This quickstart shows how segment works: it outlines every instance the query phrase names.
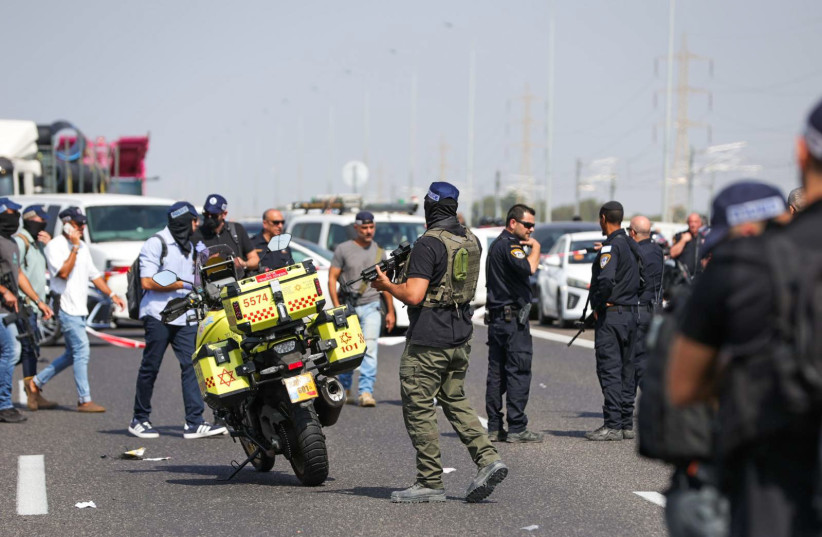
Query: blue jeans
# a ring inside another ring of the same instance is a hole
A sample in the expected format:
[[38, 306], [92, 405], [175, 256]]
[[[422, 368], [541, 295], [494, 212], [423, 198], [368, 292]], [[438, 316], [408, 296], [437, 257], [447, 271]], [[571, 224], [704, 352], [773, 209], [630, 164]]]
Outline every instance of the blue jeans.
[[18, 331], [14, 322], [7, 326], [3, 325], [2, 320], [9, 314], [4, 314], [0, 316], [0, 410], [13, 408], [12, 399], [12, 381], [14, 368], [20, 356], [21, 347], [20, 343], [16, 338]]
[[145, 347], [137, 379], [133, 415], [139, 422], [148, 421], [151, 411], [151, 400], [156, 379], [167, 347], [171, 345], [180, 365], [182, 390], [186, 422], [190, 425], [199, 425], [204, 421], [202, 416], [204, 407], [192, 361], [195, 345], [197, 325], [183, 326], [168, 325], [151, 316], [143, 317], [145, 327]]
[[78, 403], [85, 403], [91, 401], [90, 389], [88, 378], [88, 364], [90, 357], [90, 348], [85, 323], [86, 317], [70, 315], [61, 310], [58, 315], [66, 347], [66, 351], [42, 371], [34, 377], [34, 382], [38, 387], [42, 387], [54, 376], [69, 366], [73, 365], [75, 383], [78, 395]]
[[[356, 306], [355, 310], [360, 322], [364, 337], [366, 341], [366, 351], [365, 356], [359, 368], [360, 374], [358, 386], [358, 395], [367, 392], [373, 394], [373, 389], [377, 373], [377, 360], [378, 340], [381, 328], [382, 317], [380, 310], [380, 300], [360, 306]], [[338, 376], [345, 389], [350, 389], [352, 384], [353, 372], [347, 372]]]

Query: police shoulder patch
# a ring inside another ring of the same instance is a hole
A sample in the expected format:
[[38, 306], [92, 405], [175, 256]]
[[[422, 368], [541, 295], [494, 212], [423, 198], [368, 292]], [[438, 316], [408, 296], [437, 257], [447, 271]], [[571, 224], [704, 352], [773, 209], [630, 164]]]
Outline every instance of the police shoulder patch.
[[518, 259], [524, 259], [526, 256], [524, 252], [521, 248], [512, 248], [510, 254], [511, 252], [511, 255]]
[[600, 256], [599, 265], [600, 263], [600, 268], [604, 268], [608, 263], [611, 259], [611, 254], [604, 254]]

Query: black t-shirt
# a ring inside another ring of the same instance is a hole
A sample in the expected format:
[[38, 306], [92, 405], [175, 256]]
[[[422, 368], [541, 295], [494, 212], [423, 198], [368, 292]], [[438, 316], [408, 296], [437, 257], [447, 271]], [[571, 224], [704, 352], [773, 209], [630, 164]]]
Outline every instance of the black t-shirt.
[[[254, 250], [251, 240], [243, 226], [235, 222], [226, 222], [223, 226], [222, 230], [219, 234], [207, 233], [201, 228], [196, 231], [192, 234], [191, 241], [195, 246], [195, 250], [199, 251], [198, 244], [201, 243], [208, 247], [216, 245], [225, 245], [231, 248], [235, 256], [247, 259], [248, 253]], [[237, 236], [236, 242], [229, 229], [233, 225]], [[238, 277], [242, 278], [244, 274], [239, 274]]]
[[515, 305], [522, 307], [531, 303], [531, 290], [530, 285], [531, 267], [526, 255], [518, 238], [507, 230], [503, 230], [499, 237], [494, 241], [489, 249], [486, 264], [487, 307], [492, 310], [508, 305]]
[[[702, 253], [702, 244], [704, 241], [704, 236], [702, 232], [698, 232], [696, 237], [691, 239], [684, 247], [682, 252], [676, 260], [680, 262], [687, 268], [689, 274], [692, 276], [704, 272], [701, 261]], [[673, 243], [676, 244], [685, 233], [691, 234], [686, 230], [675, 235]]]
[[[457, 308], [428, 308], [417, 306], [408, 306], [409, 326], [406, 337], [411, 343], [440, 348], [451, 348], [459, 346], [469, 341], [473, 333], [473, 327], [471, 318], [473, 311], [469, 303]], [[424, 236], [416, 241], [409, 258], [408, 278], [421, 278], [429, 280], [429, 287], [438, 285], [447, 272], [447, 249], [437, 238]], [[459, 224], [446, 226], [435, 226], [431, 229], [441, 228], [460, 236], [465, 236], [465, 229]]]
[[260, 258], [260, 266], [259, 271], [263, 272], [267, 270], [271, 270], [293, 265], [294, 262], [290, 246], [283, 250], [273, 251], [268, 251], [268, 240], [266, 240], [264, 234], [261, 232], [250, 239], [255, 250], [257, 250]]

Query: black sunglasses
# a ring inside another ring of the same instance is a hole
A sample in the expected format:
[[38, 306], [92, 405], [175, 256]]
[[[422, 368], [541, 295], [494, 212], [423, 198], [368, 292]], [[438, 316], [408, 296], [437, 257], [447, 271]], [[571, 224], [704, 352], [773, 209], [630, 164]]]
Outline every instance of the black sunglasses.
[[526, 222], [519, 220], [517, 220], [515, 221], [522, 225], [527, 229], [532, 229], [535, 227], [535, 223], [531, 222]]
[[277, 225], [284, 224], [285, 222], [285, 220], [268, 220], [268, 222], [272, 225]]

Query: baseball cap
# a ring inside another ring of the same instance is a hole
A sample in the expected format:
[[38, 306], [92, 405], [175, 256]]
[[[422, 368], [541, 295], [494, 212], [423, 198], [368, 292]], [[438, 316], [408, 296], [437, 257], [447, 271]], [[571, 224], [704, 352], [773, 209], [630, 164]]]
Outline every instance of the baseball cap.
[[435, 202], [439, 202], [442, 199], [451, 198], [458, 201], [459, 194], [459, 190], [451, 184], [447, 182], [433, 182], [430, 186], [426, 197]]
[[87, 221], [86, 217], [78, 207], [73, 206], [61, 211], [58, 215], [62, 222], [73, 221], [84, 225]]
[[361, 211], [356, 214], [355, 219], [355, 223], [358, 225], [362, 225], [368, 223], [372, 223], [374, 220], [374, 216], [372, 212], [366, 211]]
[[785, 200], [782, 194], [777, 188], [761, 182], [750, 180], [744, 180], [730, 185], [721, 191], [715, 198], [712, 204], [712, 211], [711, 228], [706, 236], [702, 252], [706, 254], [726, 237], [731, 227], [748, 222], [756, 222], [769, 220], [782, 214], [788, 209]]
[[212, 194], [207, 197], [203, 207], [204, 212], [212, 214], [219, 214], [227, 210], [227, 203], [226, 199], [222, 196], [218, 194]]
[[43, 207], [43, 205], [32, 205], [28, 206], [23, 210], [22, 215], [23, 219], [28, 219], [36, 217], [39, 217], [45, 220], [49, 219], [47, 214]]
[[185, 201], [177, 202], [170, 207], [168, 211], [168, 217], [169, 221], [179, 218], [185, 215], [189, 215], [193, 217], [193, 218], [197, 218], [199, 215], [193, 205]]
[[821, 100], [811, 112], [808, 118], [805, 130], [804, 136], [809, 152], [818, 160], [822, 160], [822, 102]]
[[19, 211], [22, 206], [12, 201], [6, 197], [2, 197], [0, 200], [0, 212], [5, 212], [10, 209], [15, 211]]

